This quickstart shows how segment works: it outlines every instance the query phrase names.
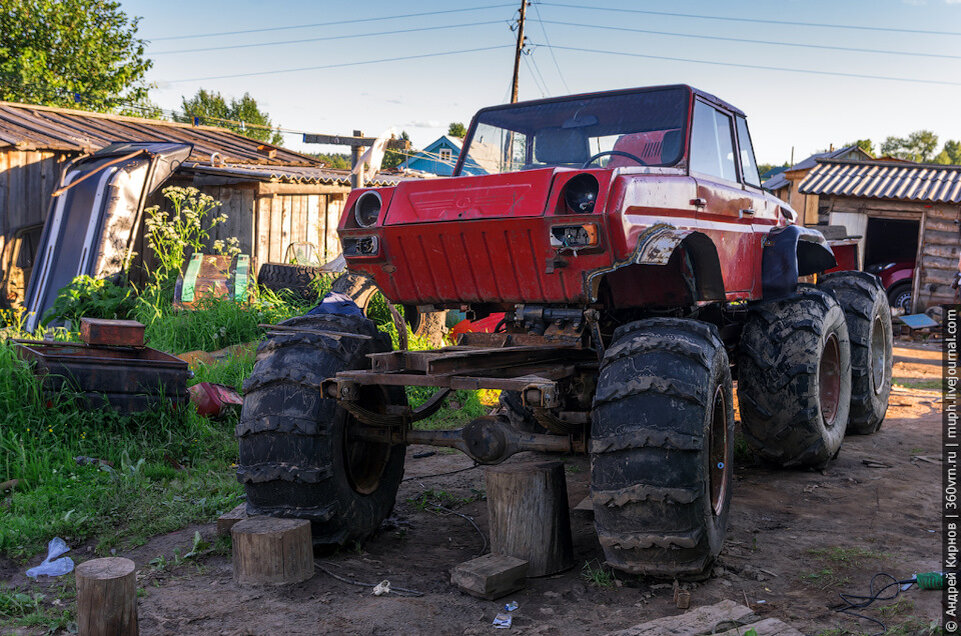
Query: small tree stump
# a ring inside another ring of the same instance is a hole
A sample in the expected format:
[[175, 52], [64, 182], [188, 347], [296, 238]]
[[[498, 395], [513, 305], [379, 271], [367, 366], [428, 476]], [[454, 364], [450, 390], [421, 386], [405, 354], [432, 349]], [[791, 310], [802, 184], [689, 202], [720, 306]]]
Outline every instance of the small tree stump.
[[77, 620], [80, 636], [130, 636], [138, 634], [136, 583], [135, 564], [131, 559], [116, 557], [106, 557], [87, 561], [78, 565], [75, 570], [77, 590]]
[[218, 536], [226, 536], [230, 534], [233, 525], [247, 518], [246, 507], [246, 503], [241, 503], [229, 512], [225, 513], [218, 518], [216, 528], [216, 532]]
[[500, 465], [488, 468], [486, 474], [491, 546], [493, 553], [515, 557], [529, 562], [528, 576], [533, 577], [553, 574], [570, 568], [574, 563], [566, 485], [563, 463], [556, 461], [547, 461]]
[[313, 576], [314, 568], [310, 522], [306, 520], [256, 516], [236, 523], [231, 529], [233, 549], [233, 577], [236, 582], [242, 584], [290, 584], [305, 581]]

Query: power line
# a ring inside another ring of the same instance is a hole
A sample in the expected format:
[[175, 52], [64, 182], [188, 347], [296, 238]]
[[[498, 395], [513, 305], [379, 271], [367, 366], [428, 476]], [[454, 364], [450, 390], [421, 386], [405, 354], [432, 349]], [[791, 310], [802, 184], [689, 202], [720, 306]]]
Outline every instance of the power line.
[[690, 18], [736, 22], [748, 22], [755, 23], [842, 29], [888, 32], [895, 32], [934, 35], [945, 35], [960, 36], [961, 32], [912, 29], [885, 27], [875, 27], [859, 25], [844, 25], [838, 24], [772, 20], [765, 19], [706, 15], [656, 11], [636, 9], [612, 8], [606, 7], [578, 5], [554, 2], [544, 2], [551, 6], [599, 11], [603, 11]]
[[235, 49], [317, 42], [322, 41], [391, 35], [425, 31], [429, 31], [499, 24], [503, 24], [503, 20], [489, 21], [426, 27], [419, 27], [379, 32], [318, 37], [312, 38], [255, 43], [187, 49], [172, 50], [153, 52], [150, 55], [159, 55], [193, 53]]
[[389, 62], [445, 56], [467, 53], [486, 51], [507, 48], [503, 45], [469, 49], [423, 54], [344, 63], [263, 71], [191, 78], [172, 80], [167, 83], [183, 83], [197, 81], [203, 81], [269, 75], [284, 73], [329, 69]]
[[[930, 53], [859, 48], [774, 41], [759, 40], [718, 36], [659, 31], [633, 28], [546, 20], [545, 22], [549, 24], [600, 29], [669, 36], [737, 42], [779, 46], [834, 50], [840, 51], [928, 57], [955, 59], [961, 59], [961, 55], [950, 55]], [[546, 45], [550, 46], [549, 42], [545, 41]]]
[[897, 81], [954, 86], [961, 86], [961, 82], [885, 76], [805, 69], [727, 62], [663, 56], [624, 52], [561, 46], [554, 46], [560, 50], [564, 50], [652, 59], [714, 65], [721, 66], [780, 71], [854, 78]]
[[533, 4], [537, 16], [537, 20], [540, 24], [545, 40], [550, 52], [554, 65], [567, 93], [571, 92], [562, 72], [551, 44], [538, 7], [536, 0]]
[[539, 79], [533, 68], [531, 64], [530, 56], [524, 55], [523, 57], [529, 73], [534, 81], [535, 85], [540, 93], [542, 98], [547, 96], [542, 81], [543, 78]]
[[368, 22], [389, 20], [405, 18], [467, 12], [508, 7], [514, 7], [513, 3], [488, 6], [404, 14], [389, 16], [335, 21], [322, 23], [304, 24], [276, 27], [270, 27], [233, 31], [204, 33], [150, 38], [144, 38], [150, 41], [177, 40], [254, 33], [319, 27]]

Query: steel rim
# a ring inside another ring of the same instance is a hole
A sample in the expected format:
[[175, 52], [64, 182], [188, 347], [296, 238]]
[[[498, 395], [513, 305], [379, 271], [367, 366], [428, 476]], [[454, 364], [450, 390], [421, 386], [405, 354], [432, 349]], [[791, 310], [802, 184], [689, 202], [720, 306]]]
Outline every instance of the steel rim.
[[710, 463], [709, 475], [712, 511], [715, 516], [720, 515], [725, 501], [729, 481], [730, 469], [727, 460], [728, 433], [726, 399], [723, 387], [718, 386], [715, 392], [711, 415], [709, 459]]
[[[374, 442], [350, 436], [351, 429], [360, 423], [347, 412], [344, 439], [344, 462], [346, 475], [351, 486], [357, 492], [367, 496], [377, 490], [390, 458], [391, 444]], [[370, 390], [378, 391], [377, 387], [365, 387], [361, 393], [361, 403], [366, 407], [381, 413], [386, 412], [386, 394], [370, 394]]]
[[907, 314], [910, 310], [912, 292], [908, 290], [898, 294], [895, 301], [894, 306], [901, 309]]
[[871, 372], [874, 385], [874, 390], [875, 394], [880, 394], [883, 388], [884, 379], [886, 368], [886, 343], [887, 339], [886, 328], [880, 317], [876, 317], [872, 331]]
[[827, 427], [833, 427], [839, 408], [841, 385], [840, 348], [836, 334], [832, 333], [828, 338], [823, 349], [818, 369], [819, 394], [822, 418]]

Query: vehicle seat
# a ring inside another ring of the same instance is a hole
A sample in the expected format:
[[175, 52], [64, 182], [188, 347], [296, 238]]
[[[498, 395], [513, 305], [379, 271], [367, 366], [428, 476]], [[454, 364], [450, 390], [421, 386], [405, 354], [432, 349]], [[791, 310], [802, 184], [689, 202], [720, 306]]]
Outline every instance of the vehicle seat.
[[545, 164], [582, 164], [590, 158], [590, 153], [586, 134], [582, 129], [553, 127], [543, 129], [537, 132], [534, 139], [534, 154], [537, 162]]
[[646, 165], [650, 163], [656, 163], [660, 155], [660, 143], [658, 139], [659, 132], [642, 132], [622, 135], [618, 138], [612, 147], [612, 151], [616, 151], [628, 153], [642, 159], [644, 163], [639, 163], [631, 158], [617, 155], [611, 155], [606, 167], [613, 168]]

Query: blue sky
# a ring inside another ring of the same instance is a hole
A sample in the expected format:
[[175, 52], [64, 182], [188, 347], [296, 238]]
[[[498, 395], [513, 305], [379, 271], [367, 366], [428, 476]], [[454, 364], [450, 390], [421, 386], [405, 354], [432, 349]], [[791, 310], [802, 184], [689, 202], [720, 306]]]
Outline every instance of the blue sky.
[[[521, 64], [520, 99], [530, 99], [586, 91], [685, 82], [718, 95], [747, 112], [759, 161], [773, 163], [802, 158], [829, 145], [867, 137], [876, 141], [922, 128], [934, 130], [941, 139], [961, 139], [961, 0], [873, 0], [754, 2], [575, 0], [542, 1], [528, 8], [527, 34], [531, 52]], [[478, 108], [507, 101], [515, 36], [508, 26], [521, 3], [492, 0], [477, 4], [460, 0], [401, 3], [372, 0], [365, 2], [207, 2], [123, 0], [126, 13], [142, 17], [140, 34], [151, 42], [147, 52], [156, 62], [147, 79], [157, 84], [151, 98], [165, 109], [179, 108], [181, 95], [193, 95], [201, 86], [234, 97], [249, 91], [285, 129], [347, 135], [355, 128], [373, 135], [393, 126], [408, 131], [416, 147], [425, 145], [445, 131], [450, 121], [467, 121]], [[477, 49], [485, 50], [363, 65], [284, 72], [279, 70]], [[294, 40], [314, 41], [206, 51], [194, 49], [256, 44]], [[294, 149], [333, 150], [301, 144], [299, 135], [288, 134], [285, 143]], [[621, 9], [729, 18], [725, 20], [606, 10]], [[272, 28], [280, 30], [191, 38], [181, 36]], [[431, 12], [421, 16], [340, 24], [334, 22]], [[744, 67], [752, 65], [818, 71], [814, 74]], [[864, 75], [924, 80], [946, 84], [870, 79]], [[405, 33], [323, 40], [318, 38], [400, 31]], [[805, 26], [801, 22], [868, 27], [858, 29]], [[898, 52], [890, 53], [823, 49], [811, 45]], [[569, 48], [628, 53], [633, 56], [574, 51]], [[804, 46], [762, 44], [731, 39], [800, 44]], [[226, 79], [219, 76], [261, 72], [271, 73]], [[744, 19], [788, 22], [784, 24], [751, 22]]]

